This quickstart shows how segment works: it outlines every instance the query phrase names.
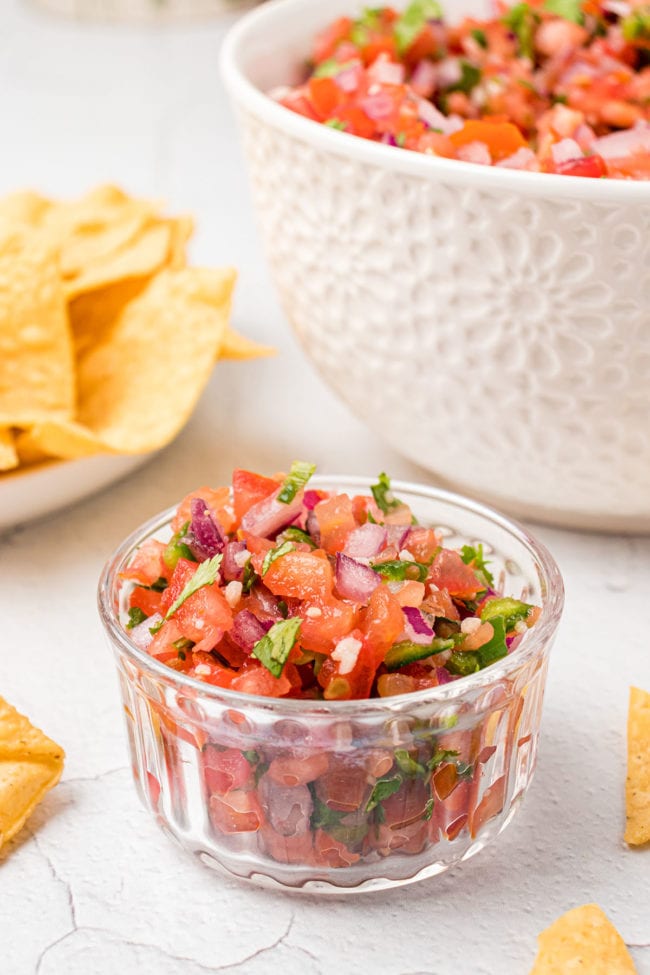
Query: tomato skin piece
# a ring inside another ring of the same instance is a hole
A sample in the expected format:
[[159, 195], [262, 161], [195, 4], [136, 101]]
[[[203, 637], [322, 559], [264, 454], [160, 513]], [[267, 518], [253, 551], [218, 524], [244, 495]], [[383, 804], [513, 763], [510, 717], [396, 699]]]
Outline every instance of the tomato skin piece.
[[159, 541], [150, 539], [139, 548], [127, 569], [120, 573], [120, 579], [134, 581], [145, 586], [150, 586], [160, 578], [168, 578], [169, 570], [164, 561], [163, 556], [166, 546]]
[[485, 590], [485, 584], [479, 581], [471, 568], [463, 562], [459, 553], [449, 549], [442, 549], [436, 556], [429, 572], [428, 581], [434, 583], [438, 589], [446, 589], [451, 596], [462, 599], [471, 599], [480, 591]]
[[590, 178], [600, 178], [607, 175], [607, 166], [604, 159], [600, 155], [594, 154], [595, 155], [572, 160], [557, 164], [555, 168], [557, 173], [564, 175], [578, 176]]
[[324, 553], [320, 555], [314, 552], [291, 551], [271, 564], [264, 577], [264, 583], [275, 596], [292, 597], [303, 600], [308, 599], [326, 599], [332, 595], [334, 580], [332, 568]]
[[154, 590], [148, 589], [138, 586], [132, 592], [129, 598], [129, 606], [132, 608], [137, 607], [148, 617], [156, 613], [161, 612], [162, 592], [158, 592]]
[[275, 479], [270, 478], [242, 469], [236, 469], [233, 473], [232, 485], [233, 489], [233, 506], [237, 525], [241, 522], [242, 518], [250, 508], [276, 491], [280, 482]]
[[408, 535], [404, 546], [414, 557], [416, 561], [427, 564], [433, 560], [440, 546], [440, 540], [435, 531], [431, 529], [418, 526], [412, 528]]
[[210, 796], [209, 806], [210, 818], [214, 826], [222, 833], [231, 834], [245, 832], [255, 832], [260, 829], [264, 821], [263, 813], [255, 792], [239, 790], [233, 790], [223, 797], [216, 795]]

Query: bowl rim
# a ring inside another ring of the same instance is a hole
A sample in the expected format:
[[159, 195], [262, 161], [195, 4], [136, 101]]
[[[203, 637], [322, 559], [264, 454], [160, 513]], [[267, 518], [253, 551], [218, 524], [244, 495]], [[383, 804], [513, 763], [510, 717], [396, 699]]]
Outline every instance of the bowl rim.
[[[323, 152], [362, 162], [386, 170], [435, 181], [442, 180], [487, 191], [506, 191], [518, 195], [600, 203], [616, 202], [621, 203], [650, 202], [650, 181], [636, 180], [602, 179], [512, 170], [431, 156], [367, 140], [329, 127], [302, 116], [279, 104], [255, 86], [246, 75], [241, 65], [242, 56], [252, 39], [262, 36], [273, 43], [274, 35], [282, 37], [282, 23], [313, 5], [313, 0], [271, 0], [262, 6], [247, 13], [227, 32], [220, 53], [220, 67], [222, 78], [233, 100], [263, 122]], [[404, 0], [397, 0], [396, 5], [401, 6]], [[323, 26], [328, 22], [324, 15]]]
[[[526, 548], [535, 562], [546, 594], [540, 617], [516, 651], [477, 673], [437, 687], [390, 697], [331, 701], [310, 701], [254, 695], [215, 686], [176, 671], [152, 657], [130, 640], [114, 609], [114, 589], [119, 570], [144, 539], [167, 525], [176, 511], [177, 504], [154, 516], [131, 533], [111, 555], [101, 571], [97, 593], [99, 614], [111, 646], [155, 679], [160, 678], [180, 691], [188, 690], [228, 706], [318, 717], [365, 716], [380, 713], [404, 711], [422, 704], [452, 704], [474, 690], [485, 689], [505, 678], [542, 653], [552, 642], [564, 608], [564, 585], [558, 565], [544, 544], [531, 535], [525, 526], [490, 507], [459, 494], [436, 487], [393, 479], [391, 488], [397, 493], [416, 494], [430, 501], [440, 501], [488, 520], [507, 532]], [[376, 477], [319, 474], [311, 479], [310, 484], [327, 489], [356, 488], [369, 489]]]

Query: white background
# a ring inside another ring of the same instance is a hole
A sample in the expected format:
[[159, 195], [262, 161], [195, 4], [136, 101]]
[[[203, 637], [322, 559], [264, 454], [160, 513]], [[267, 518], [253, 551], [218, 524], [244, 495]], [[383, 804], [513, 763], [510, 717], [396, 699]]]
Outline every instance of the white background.
[[301, 975], [362, 972], [407, 975], [525, 975], [532, 965], [539, 931], [572, 906], [594, 901], [602, 905], [630, 945], [640, 974], [650, 974], [650, 850], [632, 852], [623, 845], [626, 708], [629, 683], [650, 687], [647, 611], [650, 582], [650, 540], [590, 536], [539, 528], [566, 576], [567, 608], [552, 658], [537, 775], [520, 815], [493, 848], [443, 877], [395, 892], [343, 900], [302, 899], [244, 887], [219, 877], [174, 848], [140, 807], [130, 780], [116, 682], [95, 611], [95, 581], [108, 554], [138, 523], [201, 483], [226, 483], [235, 465], [273, 473], [297, 457], [314, 458], [322, 471], [373, 474], [384, 468], [397, 477], [428, 478], [366, 431], [327, 391], [299, 352], [277, 303], [256, 236], [235, 128], [218, 77], [216, 58], [223, 25], [161, 30], [92, 28], [57, 21], [12, 0], [0, 0], [0, 191], [26, 186], [72, 196], [103, 180], [118, 182], [134, 193], [162, 196], [174, 210], [191, 210], [200, 224], [192, 255], [197, 262], [235, 264], [241, 271], [234, 322], [242, 332], [278, 347], [276, 360], [219, 365], [194, 417], [177, 442], [132, 477], [74, 508], [0, 538], [0, 692], [64, 746], [68, 756], [63, 780], [34, 814], [27, 827], [0, 857], [0, 972], [4, 975], [195, 975], [215, 971]]

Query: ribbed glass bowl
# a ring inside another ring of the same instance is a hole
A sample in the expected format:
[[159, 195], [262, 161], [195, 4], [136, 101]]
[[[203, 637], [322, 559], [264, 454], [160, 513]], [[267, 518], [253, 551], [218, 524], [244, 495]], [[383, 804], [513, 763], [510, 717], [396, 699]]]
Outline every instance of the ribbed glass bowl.
[[[381, 699], [323, 702], [266, 698], [242, 694], [196, 681], [161, 664], [133, 644], [123, 626], [127, 591], [119, 576], [141, 544], [149, 538], [169, 539], [173, 508], [152, 519], [127, 538], [104, 567], [99, 586], [99, 611], [117, 665], [134, 776], [141, 800], [167, 834], [207, 864], [240, 878], [293, 890], [339, 892], [390, 888], [430, 877], [477, 853], [506, 827], [520, 805], [534, 772], [548, 657], [563, 607], [563, 585], [559, 570], [547, 550], [521, 527], [489, 508], [456, 495], [423, 486], [394, 482], [394, 492], [410, 506], [420, 522], [438, 529], [448, 547], [483, 542], [499, 591], [542, 606], [541, 617], [512, 654], [475, 675], [429, 690]], [[351, 477], [314, 478], [315, 486], [353, 493], [368, 492], [371, 480]]]

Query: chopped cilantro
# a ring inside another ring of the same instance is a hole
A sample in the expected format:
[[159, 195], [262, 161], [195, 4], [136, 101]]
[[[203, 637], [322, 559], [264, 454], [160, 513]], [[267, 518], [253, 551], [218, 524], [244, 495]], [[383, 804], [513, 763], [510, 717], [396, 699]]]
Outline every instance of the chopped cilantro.
[[545, 0], [543, 9], [564, 19], [582, 25], [584, 22], [584, 17], [581, 0]]
[[313, 783], [309, 783], [309, 788], [312, 796], [313, 804], [313, 809], [310, 820], [310, 826], [312, 830], [322, 829], [329, 832], [334, 828], [340, 827], [342, 818], [345, 814], [340, 811], [333, 810], [325, 803], [321, 801], [316, 793]]
[[394, 36], [399, 54], [404, 54], [417, 39], [429, 20], [439, 20], [442, 16], [442, 9], [437, 0], [413, 0], [395, 22], [394, 29]]
[[355, 59], [344, 62], [340, 62], [333, 58], [330, 58], [320, 63], [316, 68], [313, 74], [315, 78], [333, 77], [344, 71], [356, 66], [359, 62]]
[[163, 592], [168, 586], [168, 581], [165, 577], [160, 577], [147, 587], [143, 587], [154, 591], [159, 592]]
[[433, 815], [434, 805], [435, 800], [432, 796], [427, 802], [424, 809], [424, 813], [423, 818], [425, 821], [429, 821]]
[[444, 763], [448, 763], [456, 758], [459, 754], [456, 750], [439, 749], [437, 748], [431, 759], [427, 762], [427, 766], [431, 772]]
[[395, 137], [397, 145], [402, 148], [406, 145], [406, 136], [404, 132], [399, 132]]
[[468, 545], [463, 546], [461, 550], [461, 558], [464, 563], [472, 566], [485, 582], [491, 587], [494, 582], [494, 577], [487, 567], [490, 561], [484, 557], [483, 544], [481, 543], [475, 547]]
[[172, 644], [179, 652], [179, 656], [181, 656], [181, 659], [185, 659], [185, 655], [183, 653], [182, 657], [180, 652], [190, 648], [194, 646], [194, 642], [184, 637], [182, 637], [172, 643]]
[[533, 59], [534, 55], [534, 34], [539, 22], [539, 17], [525, 2], [521, 2], [508, 9], [502, 18], [502, 22], [516, 35], [520, 55]]
[[281, 538], [284, 540], [293, 542], [297, 544], [307, 544], [313, 549], [317, 548], [316, 544], [308, 533], [295, 526], [290, 526], [282, 531]]
[[301, 461], [293, 461], [290, 472], [284, 480], [280, 491], [277, 498], [278, 501], [284, 504], [288, 504], [292, 502], [297, 494], [306, 484], [316, 470], [316, 465]]
[[366, 812], [369, 812], [376, 808], [379, 804], [399, 790], [402, 784], [402, 776], [398, 774], [378, 779], [372, 791], [366, 807]]
[[279, 600], [277, 606], [278, 609], [284, 619], [288, 617], [289, 612], [287, 603], [283, 600]]
[[403, 503], [394, 497], [391, 490], [391, 483], [390, 479], [383, 471], [378, 478], [378, 483], [371, 486], [371, 490], [374, 500], [381, 511], [386, 514], [399, 508]]
[[180, 607], [189, 598], [200, 589], [208, 585], [214, 584], [218, 575], [223, 555], [219, 554], [200, 563], [193, 575], [188, 581], [179, 595], [170, 607], [165, 615], [165, 619], [169, 619]]
[[445, 89], [448, 93], [456, 91], [464, 92], [469, 94], [480, 81], [482, 76], [479, 68], [465, 60], [461, 60], [460, 66], [461, 68], [461, 76], [459, 80]]
[[255, 571], [250, 560], [245, 565], [242, 578], [242, 590], [243, 594], [248, 594], [251, 590], [253, 586], [259, 579], [259, 577]]
[[253, 647], [252, 654], [277, 678], [281, 676], [283, 668], [291, 650], [296, 642], [302, 620], [298, 617], [277, 621], [271, 628]]
[[260, 762], [260, 757], [257, 751], [253, 750], [245, 750], [241, 752], [243, 756], [251, 765], [255, 766]]
[[423, 583], [427, 578], [429, 569], [426, 564], [415, 561], [400, 560], [398, 559], [371, 563], [371, 566], [374, 571], [391, 581], [403, 581], [409, 579], [414, 579]]
[[394, 754], [396, 763], [401, 771], [406, 775], [411, 777], [415, 777], [419, 775], [423, 776], [427, 773], [425, 767], [419, 763], [404, 749], [397, 749]]
[[326, 126], [336, 130], [343, 131], [347, 130], [347, 123], [344, 121], [334, 117], [325, 121], [324, 123]]
[[141, 608], [134, 606], [128, 609], [128, 622], [126, 625], [128, 629], [132, 629], [144, 621], [148, 618]]
[[295, 549], [294, 543], [287, 541], [282, 544], [271, 549], [265, 555], [262, 566], [262, 576], [264, 576], [268, 571], [271, 565], [277, 560]]
[[474, 771], [474, 766], [470, 763], [468, 763], [461, 761], [456, 762], [457, 775], [460, 780], [464, 780], [471, 779], [473, 775]]
[[633, 10], [628, 16], [624, 18], [621, 25], [624, 39], [629, 43], [634, 43], [640, 41], [650, 41], [650, 4], [640, 6]]
[[480, 47], [487, 50], [488, 45], [488, 41], [485, 32], [478, 28], [470, 30], [470, 34]]

